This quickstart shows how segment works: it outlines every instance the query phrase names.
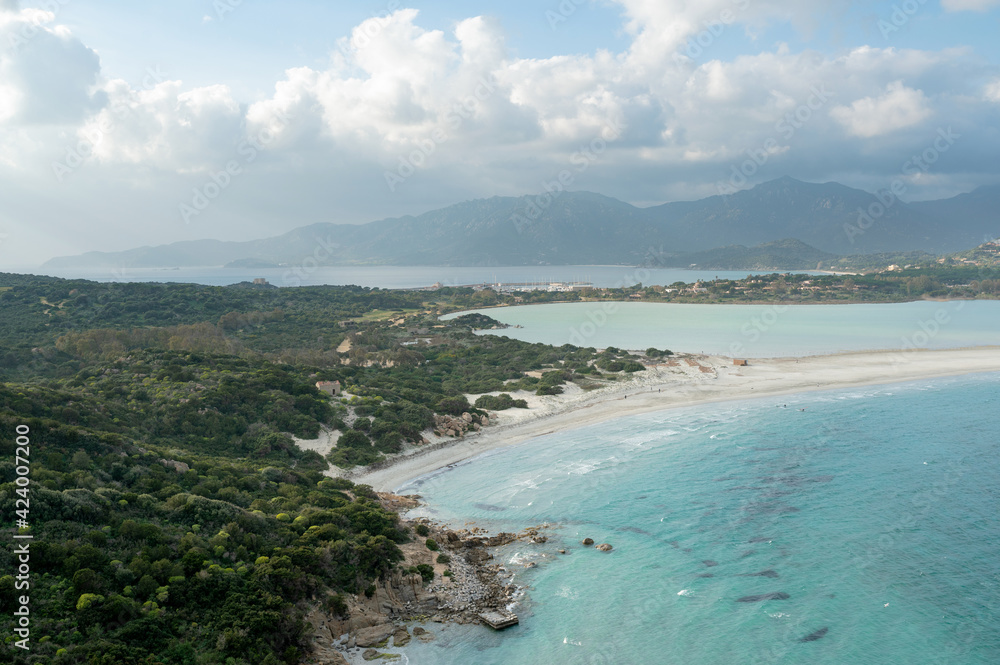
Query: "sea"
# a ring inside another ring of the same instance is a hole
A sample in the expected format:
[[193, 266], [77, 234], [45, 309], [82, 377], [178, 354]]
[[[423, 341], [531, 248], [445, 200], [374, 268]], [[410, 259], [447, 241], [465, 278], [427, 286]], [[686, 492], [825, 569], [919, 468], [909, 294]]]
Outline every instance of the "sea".
[[[417, 664], [688, 665], [758, 664], [779, 665], [994, 665], [1000, 662], [1000, 452], [996, 414], [1000, 412], [1000, 373], [713, 404], [621, 418], [595, 426], [546, 435], [521, 445], [492, 452], [409, 483], [398, 491], [421, 494], [427, 505], [415, 512], [459, 528], [472, 523], [500, 532], [547, 524], [548, 542], [538, 545], [519, 543], [497, 550], [496, 557], [526, 590], [516, 608], [521, 624], [499, 633], [482, 626], [425, 625], [437, 638], [431, 643], [410, 642], [396, 662]], [[580, 544], [585, 537], [614, 547], [607, 553]]]

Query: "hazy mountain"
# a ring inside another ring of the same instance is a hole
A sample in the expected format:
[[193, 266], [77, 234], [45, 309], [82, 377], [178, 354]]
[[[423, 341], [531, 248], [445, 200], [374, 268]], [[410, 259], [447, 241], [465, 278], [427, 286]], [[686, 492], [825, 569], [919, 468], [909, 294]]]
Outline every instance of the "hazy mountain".
[[885, 206], [875, 195], [836, 183], [813, 184], [785, 177], [727, 196], [716, 196], [696, 201], [670, 203], [647, 209], [647, 213], [666, 224], [676, 245], [690, 251], [705, 250], [730, 244], [755, 245], [785, 238], [794, 238], [821, 250], [837, 254], [848, 254], [925, 249], [939, 251], [962, 246], [961, 242], [949, 238], [949, 230], [927, 215], [913, 210], [899, 200], [886, 199], [890, 204]]
[[[320, 265], [382, 264], [395, 265], [461, 265], [634, 264], [674, 262], [677, 266], [739, 259], [769, 263], [771, 259], [796, 261], [794, 267], [831, 255], [922, 250], [938, 253], [961, 250], [979, 244], [996, 222], [1000, 187], [984, 188], [950, 199], [912, 205], [834, 183], [813, 184], [786, 177], [728, 196], [639, 208], [612, 198], [588, 192], [567, 192], [552, 196], [498, 197], [469, 201], [415, 216], [386, 219], [361, 225], [313, 224], [273, 238], [246, 242], [190, 241], [113, 253], [96, 252], [50, 260], [45, 268], [153, 267], [297, 265], [314, 261]], [[767, 244], [795, 239], [800, 246]], [[690, 254], [719, 250], [693, 261]]]
[[946, 225], [956, 224], [958, 232], [963, 234], [961, 243], [963, 247], [973, 246], [1000, 237], [1000, 185], [979, 187], [971, 192], [947, 199], [911, 203], [910, 208], [939, 220]]

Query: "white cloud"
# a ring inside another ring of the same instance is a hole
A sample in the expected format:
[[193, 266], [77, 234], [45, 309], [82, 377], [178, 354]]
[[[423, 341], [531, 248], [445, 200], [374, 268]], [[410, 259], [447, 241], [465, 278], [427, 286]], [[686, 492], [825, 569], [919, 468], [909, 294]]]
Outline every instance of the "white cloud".
[[[230, 189], [197, 221], [215, 223], [196, 236], [235, 237], [332, 219], [358, 221], [434, 207], [475, 196], [537, 191], [610, 126], [624, 128], [585, 172], [575, 173], [574, 189], [592, 189], [638, 202], [716, 194], [715, 184], [752, 154], [768, 156], [760, 178], [789, 174], [805, 178], [837, 179], [837, 172], [864, 169], [879, 187], [911, 150], [922, 125], [934, 115], [966, 124], [955, 131], [970, 136], [991, 123], [1000, 99], [1000, 72], [961, 51], [922, 51], [864, 46], [833, 55], [779, 45], [774, 50], [744, 54], [727, 61], [712, 56], [712, 44], [694, 61], [673, 58], [685, 41], [728, 8], [736, 17], [727, 31], [778, 18], [806, 21], [803, 8], [789, 0], [755, 2], [622, 0], [634, 41], [625, 51], [521, 59], [510, 50], [498, 21], [479, 16], [459, 21], [450, 32], [424, 29], [414, 9], [364, 21], [339, 43], [328, 64], [288, 68], [269, 95], [242, 101], [223, 83], [193, 87], [164, 76], [151, 78], [144, 89], [101, 78], [97, 56], [65, 28], [45, 27], [25, 50], [0, 61], [0, 175], [12, 173], [41, 192], [53, 184], [50, 165], [82, 140], [94, 156], [70, 176], [49, 205], [53, 219], [66, 214], [59, 206], [90, 210], [96, 220], [113, 199], [114, 215], [149, 220], [149, 230], [130, 226], [129, 245], [157, 232], [172, 240], [178, 202], [237, 155], [239, 142], [266, 130], [276, 137]], [[412, 179], [389, 195], [383, 176], [416, 150], [426, 151]], [[962, 143], [982, 153], [969, 169], [995, 172], [996, 139]], [[0, 13], [0, 32], [25, 22], [23, 11]], [[50, 81], [37, 73], [65, 59], [65, 67]], [[839, 0], [821, 0], [823, 8], [836, 10]], [[844, 131], [866, 141], [844, 141]]]
[[84, 124], [78, 133], [81, 139], [94, 145], [93, 155], [101, 162], [141, 164], [182, 172], [195, 172], [212, 168], [231, 159], [242, 130], [243, 117], [240, 107], [233, 99], [227, 86], [217, 85], [184, 91], [181, 81], [149, 82], [154, 85], [145, 90], [134, 91], [123, 81], [115, 80], [103, 87], [109, 99], [108, 105]]
[[941, 0], [942, 9], [953, 12], [962, 11], [969, 11], [986, 12], [996, 7], [1000, 6], [1000, 0]]
[[922, 90], [908, 88], [900, 81], [894, 81], [887, 86], [885, 94], [878, 97], [866, 97], [855, 101], [849, 106], [836, 106], [829, 114], [854, 136], [869, 138], [886, 134], [920, 124], [933, 114], [929, 101]]
[[1000, 103], [1000, 78], [986, 85], [985, 90], [984, 89], [986, 99], [994, 102]]
[[17, 3], [8, 2], [0, 8], [0, 79], [5, 90], [0, 106], [0, 123], [55, 124], [79, 121], [100, 107], [103, 100], [99, 94], [95, 95], [92, 89], [97, 82], [100, 71], [100, 63], [97, 54], [73, 36], [66, 26], [49, 26], [56, 18], [52, 12], [35, 9], [17, 9]]

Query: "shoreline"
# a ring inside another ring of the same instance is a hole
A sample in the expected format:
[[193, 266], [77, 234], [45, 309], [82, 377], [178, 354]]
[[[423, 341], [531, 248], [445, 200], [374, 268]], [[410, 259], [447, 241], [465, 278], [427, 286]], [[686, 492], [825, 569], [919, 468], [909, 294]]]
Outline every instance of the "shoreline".
[[977, 373], [1000, 372], [1000, 346], [937, 350], [879, 351], [846, 352], [821, 356], [751, 359], [748, 366], [734, 366], [731, 358], [690, 354], [674, 356], [672, 362], [655, 365], [623, 381], [587, 392], [577, 388], [564, 395], [533, 400], [532, 410], [512, 409], [496, 413], [498, 424], [457, 439], [444, 438], [393, 458], [379, 468], [343, 474], [355, 483], [366, 484], [381, 492], [396, 491], [416, 479], [495, 450], [520, 444], [547, 434], [577, 429], [620, 417], [721, 402], [878, 385]]

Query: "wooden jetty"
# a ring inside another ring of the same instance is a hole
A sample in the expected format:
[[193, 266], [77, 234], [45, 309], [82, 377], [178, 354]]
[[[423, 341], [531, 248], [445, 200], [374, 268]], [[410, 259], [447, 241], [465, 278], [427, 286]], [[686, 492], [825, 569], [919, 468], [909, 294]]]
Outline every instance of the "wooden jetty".
[[520, 619], [514, 614], [502, 614], [493, 611], [489, 611], [479, 615], [480, 620], [485, 624], [496, 630], [501, 630], [518, 624]]

